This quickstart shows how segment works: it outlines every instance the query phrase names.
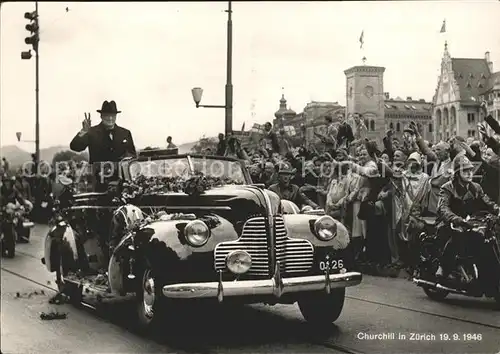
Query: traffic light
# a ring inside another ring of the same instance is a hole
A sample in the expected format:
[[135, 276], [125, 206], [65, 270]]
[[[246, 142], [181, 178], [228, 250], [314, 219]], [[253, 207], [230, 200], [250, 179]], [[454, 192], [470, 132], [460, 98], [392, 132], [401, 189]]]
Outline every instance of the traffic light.
[[[26, 30], [30, 32], [31, 36], [25, 38], [25, 43], [32, 46], [34, 51], [36, 52], [38, 51], [39, 37], [39, 28], [38, 13], [35, 11], [31, 12], [27, 12], [24, 14], [24, 18], [30, 21], [25, 27]], [[22, 59], [31, 59], [32, 55], [30, 50], [28, 51], [24, 51], [20, 54]]]

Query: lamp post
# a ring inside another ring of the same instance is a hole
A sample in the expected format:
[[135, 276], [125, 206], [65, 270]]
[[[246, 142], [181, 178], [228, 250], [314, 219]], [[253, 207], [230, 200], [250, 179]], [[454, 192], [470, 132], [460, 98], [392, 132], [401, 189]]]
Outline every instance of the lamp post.
[[[31, 22], [25, 26], [26, 30], [30, 32], [32, 36], [25, 38], [25, 43], [32, 46], [35, 53], [35, 142], [35, 171], [38, 171], [38, 167], [40, 160], [40, 152], [39, 109], [39, 54], [40, 28], [38, 8], [38, 1], [35, 1], [35, 11], [31, 13], [25, 13], [23, 17]], [[32, 58], [31, 50], [21, 52], [21, 60], [28, 60]], [[18, 141], [20, 141], [20, 137], [18, 137]]]
[[200, 105], [203, 92], [203, 89], [198, 87], [192, 89], [192, 96], [197, 108], [201, 107], [206, 108], [225, 108], [225, 136], [232, 134], [233, 128], [232, 120], [233, 116], [233, 96], [232, 73], [232, 10], [231, 1], [228, 1], [228, 10], [225, 11], [228, 13], [227, 28], [227, 53], [226, 74], [225, 97], [225, 105]]

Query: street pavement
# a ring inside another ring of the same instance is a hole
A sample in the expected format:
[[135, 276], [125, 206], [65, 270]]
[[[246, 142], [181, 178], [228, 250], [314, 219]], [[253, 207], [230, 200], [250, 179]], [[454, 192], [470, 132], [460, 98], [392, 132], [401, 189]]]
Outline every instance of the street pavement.
[[[102, 306], [96, 309], [76, 308], [66, 305], [50, 305], [47, 300], [55, 294], [54, 275], [48, 273], [40, 262], [43, 252], [43, 239], [47, 227], [37, 226], [33, 231], [31, 243], [18, 245], [16, 259], [3, 259], [1, 275], [1, 353], [37, 353], [41, 352], [62, 353], [237, 353], [418, 353], [500, 353], [500, 311], [496, 310], [493, 300], [452, 296], [444, 302], [435, 302], [427, 298], [421, 289], [404, 279], [379, 278], [366, 276], [360, 286], [348, 288], [344, 311], [335, 324], [318, 332], [305, 323], [296, 305], [224, 307], [218, 306], [199, 308], [195, 306], [169, 322], [170, 326], [157, 333], [146, 336], [137, 334], [130, 326], [126, 302]], [[67, 313], [67, 319], [44, 321], [39, 318], [41, 312], [53, 311]], [[411, 333], [424, 334], [433, 338], [411, 339]], [[368, 339], [370, 335], [387, 334], [386, 339]]]

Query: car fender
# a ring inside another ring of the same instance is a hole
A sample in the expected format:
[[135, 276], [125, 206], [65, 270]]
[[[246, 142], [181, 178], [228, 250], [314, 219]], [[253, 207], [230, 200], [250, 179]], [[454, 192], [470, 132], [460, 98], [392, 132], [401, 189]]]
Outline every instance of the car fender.
[[70, 260], [70, 259], [76, 262], [78, 258], [77, 245], [74, 230], [66, 222], [62, 221], [50, 229], [45, 238], [44, 247], [44, 253], [45, 265], [48, 271], [51, 272], [56, 271], [57, 258], [62, 254], [66, 255], [65, 259]]
[[238, 235], [232, 223], [218, 215], [217, 217], [221, 223], [210, 229], [210, 236], [208, 242], [204, 245], [200, 247], [193, 247], [186, 242], [183, 232], [185, 226], [193, 220], [187, 219], [172, 220], [164, 221], [156, 221], [143, 228], [140, 232], [152, 234], [148, 238], [150, 243], [157, 244], [157, 243], [164, 244], [166, 248], [174, 252], [180, 260], [186, 259], [193, 253], [200, 253], [213, 252], [217, 244], [224, 241], [230, 241], [238, 239]]
[[340, 222], [334, 219], [337, 225], [337, 234], [331, 241], [323, 241], [318, 239], [314, 234], [311, 226], [313, 225], [315, 221], [321, 217], [316, 215], [298, 214], [291, 214], [289, 215], [283, 215], [287, 232], [289, 238], [296, 238], [305, 239], [311, 242], [316, 247], [327, 247], [331, 246], [335, 249], [345, 249], [349, 243], [349, 234], [347, 228]]
[[282, 199], [281, 202], [281, 207], [283, 214], [299, 214], [300, 212], [300, 210], [298, 206], [293, 202], [289, 200]]
[[174, 268], [178, 262], [188, 262], [192, 256], [202, 253], [212, 253], [216, 246], [219, 242], [236, 240], [238, 235], [232, 223], [221, 217], [217, 216], [220, 222], [214, 227], [211, 230], [210, 238], [206, 244], [200, 247], [194, 247], [190, 245], [185, 241], [183, 233], [184, 227], [193, 219], [156, 220], [140, 228], [139, 230], [131, 231], [124, 236], [116, 248], [111, 258], [108, 269], [108, 273], [112, 292], [122, 294], [125, 292], [126, 285], [124, 283], [125, 276], [124, 271], [125, 267], [123, 261], [126, 261], [132, 257], [136, 257], [137, 260], [145, 262], [154, 269], [167, 269]]
[[[124, 284], [125, 274], [124, 265], [123, 261], [127, 259], [123, 256], [124, 252], [133, 244], [132, 238], [133, 240], [134, 232], [128, 232], [122, 239], [115, 249], [112, 255], [108, 265], [108, 275], [109, 283], [112, 293], [122, 295], [126, 294], [125, 287], [125, 282]], [[132, 246], [129, 250], [131, 256], [134, 249]]]

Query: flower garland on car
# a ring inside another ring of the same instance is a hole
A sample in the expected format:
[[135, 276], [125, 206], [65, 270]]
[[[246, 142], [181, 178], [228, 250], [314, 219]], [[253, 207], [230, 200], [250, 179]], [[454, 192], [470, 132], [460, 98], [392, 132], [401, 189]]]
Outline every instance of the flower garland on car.
[[122, 197], [125, 199], [132, 199], [142, 195], [160, 194], [172, 192], [183, 192], [191, 196], [198, 196], [202, 194], [206, 191], [213, 188], [225, 185], [230, 185], [243, 184], [230, 178], [223, 178], [206, 176], [201, 173], [199, 173], [186, 179], [185, 177], [167, 177], [159, 176], [147, 177], [143, 175], [139, 176], [133, 181], [128, 181], [123, 184]]

